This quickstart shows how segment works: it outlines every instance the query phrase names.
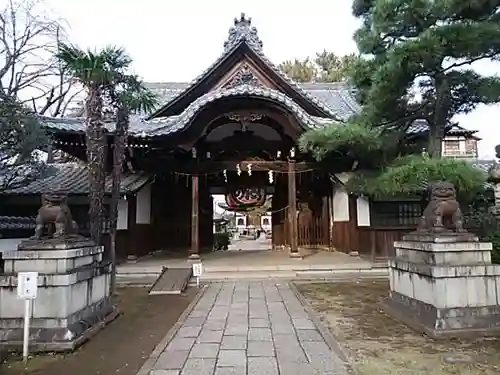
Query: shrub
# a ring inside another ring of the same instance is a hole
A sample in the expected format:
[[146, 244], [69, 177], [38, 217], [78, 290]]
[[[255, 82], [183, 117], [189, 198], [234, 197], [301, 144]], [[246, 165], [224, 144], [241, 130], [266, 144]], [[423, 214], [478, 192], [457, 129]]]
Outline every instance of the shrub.
[[219, 232], [214, 234], [214, 249], [217, 250], [227, 250], [230, 243], [230, 233], [228, 232]]
[[386, 167], [379, 171], [373, 171], [366, 173], [361, 173], [348, 181], [347, 187], [351, 192], [371, 196], [380, 199], [402, 196], [421, 196], [428, 183], [439, 181], [447, 181], [455, 184], [460, 202], [470, 202], [479, 194], [483, 192], [487, 177], [485, 173], [468, 162], [449, 158], [430, 158], [424, 155], [410, 155], [395, 159]]
[[478, 236], [481, 241], [491, 242], [493, 246], [493, 250], [491, 255], [493, 263], [500, 264], [500, 221], [489, 206], [488, 201], [483, 201], [481, 198], [470, 205], [464, 215], [464, 224], [467, 229]]
[[353, 122], [351, 123], [341, 124], [331, 123], [319, 129], [315, 129], [305, 132], [299, 140], [299, 146], [302, 152], [310, 152], [316, 160], [320, 161], [326, 158], [329, 154], [335, 153], [342, 155], [350, 154], [352, 156], [360, 157], [381, 150], [383, 147], [381, 128], [372, 128], [360, 123]]

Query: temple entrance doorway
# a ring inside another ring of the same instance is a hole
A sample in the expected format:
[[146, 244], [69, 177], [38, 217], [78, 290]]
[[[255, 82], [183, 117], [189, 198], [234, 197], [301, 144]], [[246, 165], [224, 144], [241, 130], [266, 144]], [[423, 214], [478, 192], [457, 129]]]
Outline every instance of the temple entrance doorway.
[[[215, 250], [239, 251], [266, 251], [272, 249], [272, 196], [269, 192], [269, 187], [246, 187], [242, 186], [238, 187], [225, 187], [226, 191], [225, 194], [215, 194], [211, 196], [214, 203], [214, 246]], [[227, 243], [227, 247], [223, 245]]]
[[[299, 151], [297, 138], [305, 131], [305, 126], [286, 102], [277, 102], [271, 99], [229, 90], [227, 96], [208, 101], [194, 115], [184, 131], [168, 136], [159, 136], [155, 141], [154, 151], [158, 157], [149, 159], [157, 172], [156, 182], [160, 181], [160, 175], [166, 176], [159, 194], [166, 196], [167, 189], [175, 187], [174, 197], [177, 208], [160, 214], [158, 224], [167, 219], [173, 222], [172, 230], [179, 226], [185, 227], [181, 243], [189, 246], [189, 259], [199, 259], [201, 254], [226, 248], [238, 251], [249, 250], [285, 250], [291, 257], [300, 258], [299, 248], [309, 248], [329, 245], [329, 230], [328, 197], [331, 187], [328, 171]], [[243, 244], [242, 240], [253, 241]], [[168, 246], [165, 239], [163, 245]], [[228, 238], [232, 245], [227, 244]]]

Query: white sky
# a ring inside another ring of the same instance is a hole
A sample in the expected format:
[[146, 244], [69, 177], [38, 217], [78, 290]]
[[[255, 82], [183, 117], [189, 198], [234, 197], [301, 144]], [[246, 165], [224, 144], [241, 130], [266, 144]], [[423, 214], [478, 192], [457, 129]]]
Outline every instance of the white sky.
[[[188, 81], [194, 78], [219, 56], [229, 28], [232, 24], [234, 17], [245, 11], [257, 28], [267, 56], [276, 63], [293, 58], [305, 58], [325, 49], [341, 55], [356, 51], [352, 36], [358, 22], [351, 16], [351, 0], [310, 0], [294, 4], [283, 0], [255, 0], [251, 1], [233, 0], [185, 0], [179, 1], [151, 0], [47, 0], [54, 12], [68, 22], [70, 40], [81, 47], [99, 47], [109, 44], [123, 46], [133, 58], [135, 71], [147, 81]], [[472, 113], [459, 119], [462, 126], [479, 131], [479, 136], [484, 139], [480, 142], [480, 156], [493, 159], [495, 145], [500, 143], [500, 131], [496, 122], [500, 116], [500, 105], [486, 107], [482, 106]], [[500, 73], [499, 65], [483, 63], [477, 66], [478, 71], [485, 74]]]

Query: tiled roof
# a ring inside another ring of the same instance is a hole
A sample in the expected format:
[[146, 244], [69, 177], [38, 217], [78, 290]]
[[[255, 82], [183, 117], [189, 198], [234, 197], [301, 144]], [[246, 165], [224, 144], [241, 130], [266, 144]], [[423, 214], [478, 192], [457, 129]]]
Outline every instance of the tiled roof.
[[35, 217], [29, 217], [7, 216], [0, 216], [0, 230], [5, 230], [28, 229], [34, 229], [36, 224], [35, 223]]
[[417, 119], [419, 120], [415, 120], [409, 127], [407, 131], [407, 133], [411, 134], [415, 134], [425, 132], [428, 130], [428, 123], [427, 121], [422, 119]]
[[[172, 117], [149, 120], [149, 123], [155, 124], [155, 129], [151, 129], [145, 134], [150, 137], [169, 134], [181, 130], [192, 120], [194, 116], [208, 104], [219, 99], [237, 96], [240, 97], [257, 97], [274, 100], [281, 103], [293, 113], [305, 129], [322, 127], [321, 119], [309, 115], [289, 97], [282, 93], [273, 89], [245, 84], [228, 89], [222, 89], [211, 91], [195, 100], [185, 109], [181, 115]], [[162, 124], [162, 127], [156, 127], [156, 124]], [[328, 119], [329, 122], [334, 121]]]
[[[68, 117], [64, 118], [60, 118], [41, 116], [40, 118], [45, 128], [63, 131], [74, 132], [84, 132], [86, 128], [86, 122], [85, 118], [70, 118]], [[104, 125], [108, 131], [112, 131], [114, 128], [114, 123], [108, 123]]]
[[472, 162], [473, 165], [478, 168], [482, 170], [487, 173], [488, 173], [495, 163], [495, 160], [485, 160], [479, 159], [477, 160]]
[[[185, 109], [181, 115], [145, 120], [137, 116], [131, 117], [130, 124], [129, 133], [134, 136], [143, 138], [148, 137], [152, 137], [169, 134], [183, 129], [204, 106], [209, 103], [219, 99], [234, 96], [251, 96], [274, 100], [281, 103], [293, 113], [294, 113], [305, 129], [321, 127], [335, 120], [311, 116], [308, 114], [290, 98], [283, 93], [270, 88], [247, 85], [242, 85], [229, 89], [223, 89], [211, 91], [195, 100]], [[57, 129], [65, 131], [84, 133], [86, 126], [85, 118], [60, 119], [60, 118], [43, 117], [42, 120], [46, 127], [50, 129]], [[348, 118], [353, 114], [350, 103], [346, 100], [345, 102], [338, 102], [337, 106], [342, 112], [342, 117]], [[114, 129], [115, 123], [105, 123], [106, 129], [111, 132]], [[344, 94], [337, 93], [332, 91], [329, 95], [332, 97], [343, 97]], [[168, 92], [168, 89], [162, 88], [163, 93]], [[154, 85], [158, 88], [158, 83]]]
[[228, 221], [231, 219], [228, 216], [223, 213], [220, 213], [214, 212], [213, 216], [213, 220], [216, 221]]
[[[131, 116], [129, 134], [136, 137], [144, 138], [173, 133], [183, 128], [204, 105], [223, 97], [228, 97], [234, 95], [252, 95], [271, 98], [284, 103], [296, 114], [303, 123], [312, 128], [324, 126], [334, 120], [310, 116], [301, 109], [293, 100], [282, 93], [268, 88], [259, 88], [246, 85], [227, 90], [217, 90], [209, 92], [196, 100], [180, 115], [146, 120], [139, 116]], [[361, 106], [357, 103], [347, 83], [306, 83], [302, 85], [310, 94], [322, 99], [336, 113], [338, 118], [344, 122], [361, 111]], [[86, 118], [60, 118], [42, 117], [41, 119], [46, 128], [62, 131], [84, 133], [86, 126]], [[172, 96], [182, 87], [186, 87], [187, 83], [147, 83], [148, 87], [158, 95], [160, 102], [171, 100]], [[418, 119], [406, 131], [410, 134], [424, 133], [428, 130], [427, 121]], [[472, 134], [476, 132], [465, 129], [456, 124], [446, 132], [451, 135], [459, 135]], [[114, 123], [109, 122], [104, 124], [107, 131], [112, 132], [115, 127]]]
[[447, 135], [470, 135], [474, 134], [478, 132], [477, 130], [472, 130], [466, 129], [459, 125], [457, 124], [453, 124], [447, 131]]
[[[84, 133], [86, 128], [86, 119], [82, 117], [68, 118], [58, 118], [43, 116], [40, 119], [45, 128], [61, 131]], [[129, 133], [133, 135], [135, 134], [139, 134], [150, 129], [153, 125], [145, 121], [140, 116], [130, 116], [130, 126]], [[105, 122], [104, 126], [108, 132], [113, 132], [115, 128], [115, 122]]]
[[[55, 164], [51, 165], [56, 170], [47, 177], [38, 179], [26, 185], [12, 189], [4, 190], [0, 193], [6, 195], [38, 195], [50, 192], [62, 192], [73, 195], [87, 195], [89, 190], [88, 173], [88, 168], [84, 165], [73, 163], [65, 163], [63, 164]], [[121, 183], [120, 191], [123, 194], [136, 192], [152, 180], [152, 176], [144, 173], [124, 173]], [[111, 176], [107, 176], [105, 184], [106, 193], [110, 193], [112, 185]]]
[[[340, 119], [345, 121], [360, 111], [361, 107], [357, 102], [348, 84], [341, 82], [336, 83], [305, 83], [301, 84], [302, 89], [310, 95], [318, 100], [322, 101]], [[156, 82], [154, 83], [146, 83], [146, 86], [158, 96], [160, 103], [164, 104], [169, 102], [186, 89], [189, 85], [188, 83], [172, 82]]]

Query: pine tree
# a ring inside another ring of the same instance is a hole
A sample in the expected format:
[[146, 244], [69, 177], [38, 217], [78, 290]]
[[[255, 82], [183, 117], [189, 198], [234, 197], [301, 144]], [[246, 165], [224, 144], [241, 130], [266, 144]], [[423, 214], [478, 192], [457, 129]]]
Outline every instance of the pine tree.
[[0, 100], [0, 190], [11, 189], [30, 182], [37, 178], [43, 173], [47, 172], [46, 165], [41, 157], [41, 153], [47, 146], [47, 137], [41, 128], [40, 124], [36, 115], [13, 98], [3, 96]]
[[454, 115], [471, 112], [478, 104], [499, 102], [500, 95], [500, 78], [484, 76], [473, 69], [475, 62], [482, 60], [498, 60], [500, 56], [500, 0], [354, 0], [353, 13], [363, 24], [354, 36], [360, 52], [365, 58], [357, 61], [352, 70], [352, 81], [357, 88], [363, 105], [363, 121], [373, 125], [386, 125], [404, 130], [416, 119], [425, 119], [430, 125], [428, 151], [433, 158], [441, 156], [441, 141]]

